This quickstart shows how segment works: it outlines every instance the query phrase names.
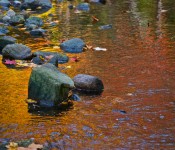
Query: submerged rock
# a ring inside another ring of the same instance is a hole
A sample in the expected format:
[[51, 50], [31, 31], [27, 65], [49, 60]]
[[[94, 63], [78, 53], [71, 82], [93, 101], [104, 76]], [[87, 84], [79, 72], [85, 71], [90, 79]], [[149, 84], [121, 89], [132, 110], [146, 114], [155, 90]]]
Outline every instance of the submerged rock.
[[3, 58], [7, 58], [14, 59], [22, 60], [30, 58], [32, 54], [31, 51], [32, 50], [28, 47], [22, 44], [9, 44], [5, 46], [2, 50], [2, 52]]
[[4, 37], [0, 37], [0, 53], [4, 47], [9, 44], [13, 44], [18, 40], [10, 36], [2, 36]]
[[60, 44], [60, 47], [63, 51], [71, 53], [78, 53], [82, 52], [84, 47], [85, 47], [85, 45], [84, 41], [78, 38], [74, 38], [69, 40], [68, 40]]
[[41, 65], [43, 66], [33, 68], [30, 78], [29, 82], [28, 91], [28, 98], [31, 99], [36, 100], [41, 106], [48, 107], [58, 106], [58, 104], [62, 103], [62, 102], [67, 100], [68, 96], [68, 93], [70, 89], [74, 88], [74, 84], [71, 78], [57, 70], [57, 68], [53, 65], [49, 63], [47, 64]]
[[104, 87], [102, 82], [98, 77], [90, 75], [83, 74], [79, 74], [77, 75], [73, 78], [73, 79], [76, 89], [84, 92], [90, 92], [99, 93], [103, 91]]
[[[35, 56], [32, 60], [32, 62], [36, 64], [41, 65], [45, 63], [50, 63], [56, 66], [57, 68], [59, 63], [60, 64], [68, 62], [69, 59], [67, 55], [55, 52], [48, 52], [36, 51], [38, 52], [34, 52], [33, 55], [34, 56]], [[40, 58], [42, 57], [43, 59]]]

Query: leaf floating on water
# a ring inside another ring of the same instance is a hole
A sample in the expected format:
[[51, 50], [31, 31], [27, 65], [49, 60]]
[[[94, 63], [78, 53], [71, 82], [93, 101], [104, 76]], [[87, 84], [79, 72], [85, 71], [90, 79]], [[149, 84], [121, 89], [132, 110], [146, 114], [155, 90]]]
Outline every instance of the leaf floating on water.
[[57, 46], [53, 46], [54, 49], [59, 49], [61, 47]]
[[79, 57], [71, 57], [70, 60], [74, 62], [78, 62], [79, 61]]
[[107, 49], [105, 48], [96, 47], [92, 49], [96, 50], [94, 51], [107, 51]]
[[70, 69], [72, 67], [70, 66], [66, 66], [67, 69]]
[[94, 16], [92, 16], [92, 20], [94, 23], [99, 21], [99, 19]]
[[5, 59], [5, 60], [4, 64], [9, 65], [16, 65], [16, 61], [15, 60]]
[[83, 12], [77, 9], [73, 12], [77, 14], [81, 13]]
[[6, 148], [9, 150], [19, 150], [17, 149], [18, 147], [18, 143], [12, 142], [10, 142], [8, 146], [7, 144]]

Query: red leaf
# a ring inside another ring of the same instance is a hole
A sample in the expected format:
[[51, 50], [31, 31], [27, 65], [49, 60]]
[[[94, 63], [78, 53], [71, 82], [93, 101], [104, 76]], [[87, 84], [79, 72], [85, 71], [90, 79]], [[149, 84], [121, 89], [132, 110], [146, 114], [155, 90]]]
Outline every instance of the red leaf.
[[4, 64], [9, 65], [16, 65], [16, 61], [14, 60], [5, 59], [5, 60]]

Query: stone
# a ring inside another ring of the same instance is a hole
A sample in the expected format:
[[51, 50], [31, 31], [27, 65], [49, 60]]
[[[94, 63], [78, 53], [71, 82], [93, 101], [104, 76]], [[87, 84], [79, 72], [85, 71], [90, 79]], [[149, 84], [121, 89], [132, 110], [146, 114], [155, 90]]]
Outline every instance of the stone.
[[4, 37], [0, 37], [0, 53], [4, 47], [9, 44], [13, 44], [18, 40], [10, 36], [2, 36]]
[[6, 28], [8, 27], [2, 26], [0, 26], [0, 35], [4, 35], [8, 33], [10, 31]]
[[90, 75], [84, 74], [80, 74], [76, 75], [73, 79], [76, 89], [80, 91], [86, 92], [90, 92], [99, 93], [103, 91], [104, 87], [102, 82], [98, 77]]
[[29, 82], [28, 91], [28, 98], [31, 99], [36, 100], [39, 104], [40, 105], [46, 107], [50, 107], [57, 106], [64, 101], [67, 101], [68, 97], [68, 94], [71, 89], [74, 88], [74, 83], [71, 78], [66, 75], [67, 74], [62, 73], [52, 64], [48, 63], [34, 68], [33, 67]]
[[16, 13], [11, 9], [9, 9], [6, 14], [7, 16], [11, 17], [16, 15]]
[[89, 3], [80, 3], [76, 8], [81, 11], [89, 11], [90, 9]]
[[15, 15], [14, 17], [13, 15], [9, 21], [10, 24], [13, 25], [23, 24], [25, 20], [23, 15]]
[[31, 25], [37, 25], [35, 26], [39, 27], [43, 26], [43, 20], [42, 19], [38, 17], [32, 16], [33, 17], [29, 17], [25, 22], [25, 26], [27, 27]]
[[9, 44], [5, 46], [2, 50], [2, 52], [3, 58], [7, 58], [20, 60], [24, 60], [30, 58], [32, 54], [31, 51], [32, 50], [28, 47], [22, 44]]
[[34, 29], [30, 31], [30, 34], [33, 36], [44, 36], [46, 32], [46, 30], [40, 28], [38, 29]]
[[9, 0], [0, 0], [0, 6], [7, 7], [9, 7], [11, 5]]
[[46, 11], [50, 9], [51, 7], [52, 9], [52, 4], [50, 0], [24, 0], [24, 1], [21, 6], [21, 10], [26, 9], [24, 10], [28, 9], [37, 10], [38, 7], [41, 7], [41, 9], [45, 9]]
[[[69, 59], [67, 55], [55, 52], [46, 52], [38, 51], [33, 53], [34, 58], [32, 60], [33, 63], [40, 65], [46, 63], [47, 60], [47, 63], [50, 63], [56, 66], [57, 68], [59, 63], [60, 64], [67, 63]], [[41, 60], [40, 57], [41, 55], [46, 61]], [[50, 56], [53, 58], [48, 59], [50, 60], [46, 59]]]
[[70, 53], [78, 53], [82, 52], [84, 47], [85, 47], [85, 45], [84, 41], [78, 38], [74, 38], [69, 40], [68, 40], [60, 44], [60, 48], [64, 51]]

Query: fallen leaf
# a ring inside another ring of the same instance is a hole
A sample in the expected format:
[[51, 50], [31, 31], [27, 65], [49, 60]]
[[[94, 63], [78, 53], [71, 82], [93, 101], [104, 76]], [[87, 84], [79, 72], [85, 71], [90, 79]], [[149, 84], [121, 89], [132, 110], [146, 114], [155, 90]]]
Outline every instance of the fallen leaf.
[[70, 69], [72, 67], [70, 66], [66, 66], [67, 69]]
[[59, 49], [61, 47], [57, 46], [53, 46], [54, 49]]
[[45, 56], [46, 59], [49, 60], [55, 56], [53, 55], [52, 55]]
[[9, 150], [17, 150], [18, 146], [18, 143], [12, 142], [10, 142], [9, 145], [8, 145], [5, 147]]
[[70, 60], [74, 62], [78, 62], [79, 61], [79, 57], [71, 57]]
[[16, 65], [16, 61], [14, 60], [5, 59], [5, 60], [4, 64], [9, 65]]
[[92, 49], [96, 50], [94, 51], [107, 51], [107, 49], [105, 48], [96, 47]]
[[94, 16], [92, 16], [92, 20], [94, 23], [99, 21], [99, 19]]

